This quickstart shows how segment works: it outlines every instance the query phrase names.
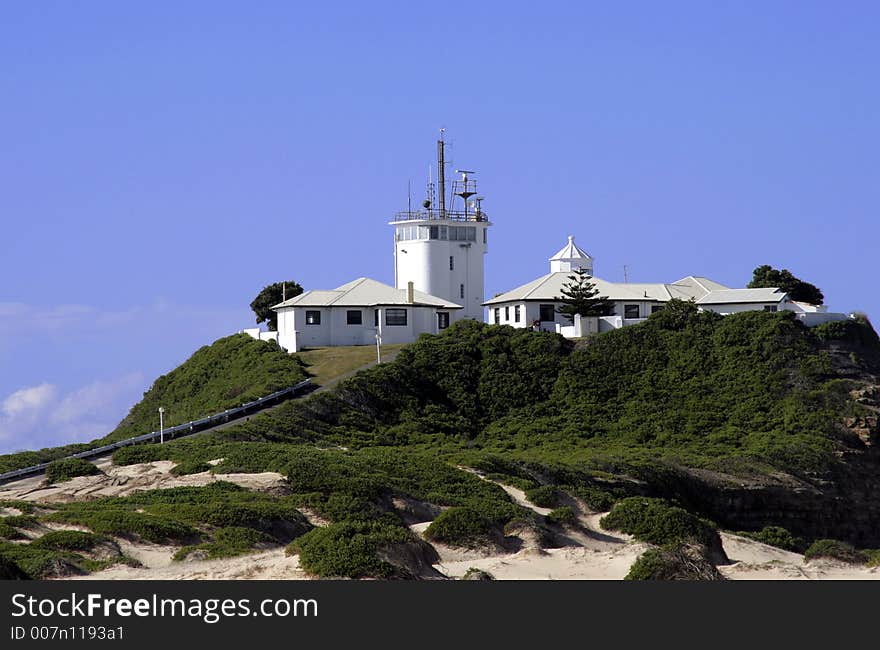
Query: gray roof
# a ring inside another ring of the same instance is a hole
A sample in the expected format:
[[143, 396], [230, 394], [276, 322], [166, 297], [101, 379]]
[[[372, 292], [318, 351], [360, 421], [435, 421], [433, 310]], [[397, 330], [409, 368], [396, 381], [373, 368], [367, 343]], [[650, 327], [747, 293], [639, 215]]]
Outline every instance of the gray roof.
[[777, 288], [761, 288], [747, 289], [732, 289], [712, 291], [696, 301], [699, 304], [731, 304], [754, 303], [778, 303], [787, 296], [787, 293]]
[[[571, 282], [572, 271], [560, 271], [549, 273], [521, 286], [499, 295], [485, 302], [484, 305], [490, 305], [518, 301], [535, 301], [539, 300], [550, 301], [557, 300], [562, 294], [563, 285]], [[671, 297], [663, 284], [644, 284], [612, 283], [593, 276], [590, 280], [598, 290], [600, 295], [605, 296], [612, 300], [668, 301]]]
[[[686, 300], [698, 300], [706, 296], [721, 291], [743, 291], [731, 290], [726, 286], [703, 277], [689, 276], [676, 282], [667, 284], [657, 283], [612, 283], [596, 277], [590, 278], [601, 295], [613, 301], [650, 301], [665, 302], [675, 298]], [[486, 301], [483, 305], [492, 305], [518, 301], [557, 300], [562, 294], [563, 285], [570, 282], [571, 272], [560, 271], [550, 273]]]
[[289, 308], [302, 307], [365, 307], [403, 305], [426, 306], [447, 309], [462, 309], [461, 305], [415, 290], [413, 303], [407, 302], [407, 290], [396, 288], [369, 278], [362, 277], [332, 290], [310, 290], [273, 307], [275, 311]]

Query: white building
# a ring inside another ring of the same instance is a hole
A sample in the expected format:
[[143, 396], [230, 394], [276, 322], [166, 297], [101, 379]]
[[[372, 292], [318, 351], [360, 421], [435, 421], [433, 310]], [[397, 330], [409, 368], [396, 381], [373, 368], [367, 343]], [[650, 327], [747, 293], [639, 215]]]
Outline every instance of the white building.
[[260, 332], [256, 330], [245, 330], [249, 335], [266, 340], [275, 340], [288, 352], [297, 352], [306, 347], [343, 346], [376, 344], [378, 335], [382, 344], [405, 343], [415, 341], [421, 333], [437, 333], [450, 325], [454, 313], [461, 310], [461, 305], [417, 291], [410, 285], [405, 289], [398, 289], [369, 278], [360, 278], [332, 290], [317, 290], [307, 291], [272, 308], [278, 313], [278, 332]]
[[492, 225], [480, 207], [481, 197], [477, 197], [476, 184], [472, 177], [475, 172], [461, 171], [461, 180], [454, 180], [447, 210], [445, 174], [444, 143], [442, 139], [438, 141], [438, 201], [435, 206], [433, 184], [429, 182], [425, 210], [408, 210], [397, 214], [389, 224], [394, 227], [394, 257], [395, 287], [403, 290], [411, 281], [416, 290], [463, 306], [458, 317], [483, 321], [484, 281], [484, 256], [488, 249], [488, 228]]
[[772, 311], [787, 310], [797, 312], [799, 318], [809, 325], [848, 318], [843, 314], [828, 313], [826, 308], [791, 301], [786, 293], [777, 288], [745, 289], [733, 289], [703, 277], [689, 276], [672, 283], [612, 283], [596, 277], [590, 277], [600, 296], [606, 296], [613, 305], [613, 312], [606, 316], [591, 318], [577, 318], [575, 324], [557, 312], [564, 285], [570, 283], [574, 270], [583, 269], [592, 276], [594, 259], [574, 243], [574, 238], [570, 236], [567, 245], [550, 259], [550, 273], [486, 301], [489, 323], [510, 325], [514, 327], [532, 327], [545, 331], [554, 331], [570, 337], [605, 331], [641, 322], [671, 299], [694, 300], [700, 309], [724, 314], [758, 310]]

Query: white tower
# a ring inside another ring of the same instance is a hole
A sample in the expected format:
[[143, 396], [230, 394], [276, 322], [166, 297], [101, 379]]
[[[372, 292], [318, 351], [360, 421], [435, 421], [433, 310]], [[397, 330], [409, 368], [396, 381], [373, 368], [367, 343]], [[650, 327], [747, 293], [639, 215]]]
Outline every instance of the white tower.
[[583, 268], [591, 277], [593, 274], [593, 258], [574, 243], [574, 236], [569, 235], [567, 244], [549, 260], [551, 272], [568, 272]]
[[[461, 175], [461, 180], [454, 181], [449, 210], [446, 206], [444, 140], [438, 140], [438, 204], [434, 206], [434, 188], [429, 179], [428, 197], [423, 203], [424, 210], [409, 210], [398, 213], [390, 223], [394, 228], [395, 287], [405, 289], [410, 281], [416, 290], [450, 301], [463, 307], [454, 317], [484, 320], [484, 256], [487, 251], [487, 230], [491, 224], [481, 208], [482, 197], [476, 196], [476, 181], [471, 178], [473, 171], [457, 170]], [[459, 197], [458, 210], [455, 197]]]

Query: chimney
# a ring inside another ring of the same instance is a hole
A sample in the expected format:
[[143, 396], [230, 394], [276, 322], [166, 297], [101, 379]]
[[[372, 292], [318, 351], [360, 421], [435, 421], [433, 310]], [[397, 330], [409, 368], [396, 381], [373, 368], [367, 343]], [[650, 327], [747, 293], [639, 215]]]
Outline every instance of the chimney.
[[414, 284], [411, 280], [407, 284], [407, 302], [411, 304], [414, 303]]

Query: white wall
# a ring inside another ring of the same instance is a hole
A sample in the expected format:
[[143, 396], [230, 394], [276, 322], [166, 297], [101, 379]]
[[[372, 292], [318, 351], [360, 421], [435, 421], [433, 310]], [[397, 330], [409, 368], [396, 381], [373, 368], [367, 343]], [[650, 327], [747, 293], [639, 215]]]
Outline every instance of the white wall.
[[[386, 307], [379, 307], [379, 328], [375, 326], [374, 307], [357, 308], [337, 307], [331, 308], [297, 307], [279, 311], [279, 344], [290, 352], [296, 352], [307, 347], [374, 345], [377, 329], [383, 344], [410, 343], [423, 333], [438, 334], [438, 310], [433, 307], [407, 306], [394, 306], [407, 310], [407, 325], [386, 325]], [[347, 314], [349, 310], [362, 312], [361, 325], [348, 325]], [[306, 311], [318, 311], [321, 315], [320, 324], [306, 324]]]
[[705, 311], [712, 311], [724, 315], [753, 311], [763, 311], [765, 306], [775, 306], [781, 310], [785, 308], [779, 303], [742, 303], [732, 304], [734, 303], [723, 304], [699, 305], [699, 308]]
[[[491, 324], [495, 323], [495, 309], [499, 309], [500, 323], [516, 327], [529, 327], [532, 323], [540, 318], [540, 304], [552, 304], [554, 308], [554, 320], [547, 322], [541, 322], [541, 330], [555, 332], [558, 327], [570, 327], [574, 325], [564, 316], [555, 311], [561, 304], [560, 302], [546, 301], [522, 301], [506, 303], [501, 305], [489, 306], [486, 321]], [[663, 304], [656, 301], [636, 301], [614, 301], [613, 318], [606, 320], [603, 331], [642, 321], [652, 313], [652, 306]], [[639, 319], [624, 319], [625, 305], [639, 305]], [[515, 305], [520, 305], [521, 313], [521, 318], [519, 322], [515, 321]], [[509, 318], [505, 317], [505, 307], [509, 308]]]
[[[454, 318], [471, 318], [482, 321], [484, 314], [482, 303], [484, 299], [484, 256], [488, 249], [488, 244], [484, 244], [483, 232], [488, 229], [488, 222], [464, 222], [436, 220], [410, 221], [395, 226], [395, 273], [396, 289], [406, 289], [409, 281], [413, 281], [414, 289], [464, 306]], [[465, 226], [476, 228], [475, 241], [470, 242], [443, 240], [407, 240], [397, 239], [397, 227], [439, 226], [446, 227]], [[449, 257], [453, 257], [453, 270], [449, 268]], [[460, 290], [463, 283], [465, 288], [463, 299]]]

